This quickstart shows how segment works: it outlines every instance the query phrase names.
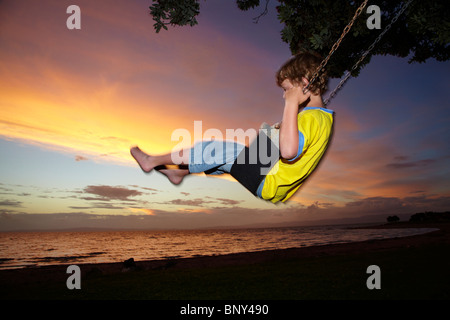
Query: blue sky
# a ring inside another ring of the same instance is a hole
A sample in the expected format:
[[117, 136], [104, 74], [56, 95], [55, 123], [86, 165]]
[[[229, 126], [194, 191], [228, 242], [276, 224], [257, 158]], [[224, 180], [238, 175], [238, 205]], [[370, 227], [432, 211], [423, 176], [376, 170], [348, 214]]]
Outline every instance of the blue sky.
[[[383, 221], [391, 214], [409, 215], [422, 210], [449, 210], [450, 155], [448, 145], [450, 112], [448, 106], [450, 86], [448, 79], [449, 63], [430, 60], [424, 64], [408, 64], [407, 60], [393, 57], [374, 57], [358, 78], [351, 79], [328, 107], [336, 112], [335, 136], [328, 153], [317, 171], [287, 204], [274, 205], [255, 198], [235, 181], [201, 176], [188, 177], [180, 186], [173, 186], [159, 173], [144, 174], [129, 155], [129, 148], [136, 144], [150, 153], [169, 152], [177, 142], [171, 140], [172, 131], [181, 128], [193, 131], [195, 121], [202, 120], [203, 130], [214, 128], [221, 130], [258, 128], [262, 122], [275, 123], [281, 119], [283, 108], [282, 91], [275, 85], [274, 72], [290, 55], [288, 45], [282, 42], [279, 32], [282, 28], [274, 8], [255, 25], [252, 19], [260, 14], [262, 8], [243, 12], [238, 10], [233, 1], [202, 1], [198, 26], [168, 29], [156, 35], [148, 11], [149, 1], [78, 1], [82, 17], [81, 30], [67, 30], [66, 25], [68, 1], [6, 1], [0, 3], [0, 135], [0, 230], [69, 228], [74, 227], [141, 228], [194, 228], [288, 223], [297, 224], [370, 216]], [[333, 89], [339, 79], [332, 79], [329, 87]]]

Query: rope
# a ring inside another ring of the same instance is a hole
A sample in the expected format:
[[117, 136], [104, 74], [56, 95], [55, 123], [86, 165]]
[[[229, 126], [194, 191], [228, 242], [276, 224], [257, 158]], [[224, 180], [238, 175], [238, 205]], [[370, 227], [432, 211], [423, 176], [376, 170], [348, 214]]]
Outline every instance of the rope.
[[316, 81], [319, 75], [328, 62], [328, 61], [334, 53], [338, 48], [346, 34], [349, 32], [355, 21], [360, 15], [367, 4], [369, 0], [365, 0], [358, 8], [355, 13], [352, 19], [344, 29], [339, 39], [335, 42], [326, 58], [323, 60], [316, 70], [308, 84], [302, 91], [306, 92], [310, 85]]
[[[353, 66], [346, 74], [336, 87], [330, 94], [328, 98], [323, 102], [325, 107], [343, 86], [351, 76], [352, 72], [357, 69], [360, 64], [373, 49], [378, 42], [379, 42], [386, 32], [388, 32], [392, 26], [404, 12], [413, 0], [408, 0], [402, 7], [391, 21], [378, 36], [375, 40], [369, 47], [361, 56], [359, 59]], [[304, 93], [307, 91], [311, 84], [315, 82], [322, 71], [328, 62], [331, 57], [338, 48], [346, 34], [348, 33], [356, 20], [360, 15], [367, 4], [369, 0], [365, 0], [358, 8], [355, 13], [352, 19], [344, 29], [339, 39], [335, 42], [327, 56], [321, 63], [316, 70], [312, 77], [307, 86], [303, 89]]]
[[347, 71], [345, 76], [336, 87], [330, 94], [328, 98], [323, 102], [325, 107], [330, 101], [337, 93], [343, 86], [350, 77], [352, 72], [357, 69], [359, 65], [373, 49], [378, 42], [379, 42], [386, 32], [388, 32], [392, 26], [404, 12], [413, 0], [408, 0], [402, 7], [396, 15], [391, 21], [378, 36], [375, 40], [369, 47], [361, 56], [359, 60], [354, 64], [350, 71]]

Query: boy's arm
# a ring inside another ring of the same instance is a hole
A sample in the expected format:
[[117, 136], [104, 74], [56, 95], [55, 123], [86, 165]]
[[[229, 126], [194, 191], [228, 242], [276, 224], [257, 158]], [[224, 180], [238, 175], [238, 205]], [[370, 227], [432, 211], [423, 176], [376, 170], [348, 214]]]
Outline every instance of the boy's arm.
[[285, 91], [285, 104], [282, 121], [280, 128], [279, 145], [281, 157], [285, 159], [292, 159], [296, 157], [298, 152], [299, 144], [298, 121], [298, 113], [299, 105], [308, 99], [310, 95], [309, 91], [304, 95], [302, 88], [297, 86]]

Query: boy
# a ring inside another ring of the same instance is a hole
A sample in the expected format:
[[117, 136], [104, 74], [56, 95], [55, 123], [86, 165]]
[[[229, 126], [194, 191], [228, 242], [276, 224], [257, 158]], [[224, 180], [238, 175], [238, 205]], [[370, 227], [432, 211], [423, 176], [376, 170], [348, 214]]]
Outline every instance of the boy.
[[[264, 165], [259, 159], [254, 163], [249, 162], [252, 146], [247, 147], [237, 143], [228, 141], [203, 141], [188, 149], [176, 151], [177, 158], [181, 157], [181, 163], [178, 169], [169, 169], [164, 166], [174, 164], [172, 153], [156, 156], [146, 154], [137, 147], [131, 148], [131, 153], [144, 172], [149, 172], [154, 169], [166, 175], [172, 183], [179, 184], [185, 176], [191, 173], [205, 172], [207, 174], [216, 174], [229, 173], [256, 196], [274, 203], [288, 200], [298, 189], [310, 174], [314, 171], [326, 150], [332, 134], [334, 112], [325, 108], [322, 101], [322, 95], [326, 89], [327, 79], [325, 74], [321, 75], [304, 91], [321, 61], [316, 55], [309, 53], [300, 53], [288, 60], [279, 70], [276, 75], [277, 84], [284, 90], [283, 97], [285, 101], [282, 123], [274, 126], [278, 130], [279, 141], [264, 140], [265, 135], [261, 133], [253, 144], [259, 150], [263, 148], [266, 141], [272, 155], [276, 153], [277, 159], [267, 170], [268, 174], [262, 174]], [[214, 150], [214, 152], [204, 152], [207, 150]]]

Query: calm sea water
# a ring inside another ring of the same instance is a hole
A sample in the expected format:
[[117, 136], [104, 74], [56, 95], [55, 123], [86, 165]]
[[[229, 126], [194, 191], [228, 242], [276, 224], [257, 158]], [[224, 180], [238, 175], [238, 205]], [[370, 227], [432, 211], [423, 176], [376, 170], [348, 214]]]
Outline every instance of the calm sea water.
[[420, 234], [434, 230], [422, 228], [418, 229], [409, 228], [401, 229], [355, 229], [348, 226], [321, 226], [319, 227], [296, 227], [249, 229], [217, 230], [161, 231], [132, 231], [70, 232], [10, 232], [0, 233], [0, 269], [19, 268], [61, 264], [121, 262], [133, 257], [135, 261], [146, 260], [155, 260], [175, 258], [257, 251], [350, 242], [398, 237]]

